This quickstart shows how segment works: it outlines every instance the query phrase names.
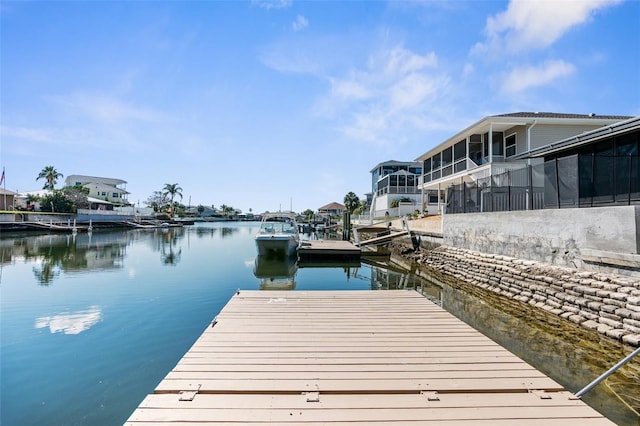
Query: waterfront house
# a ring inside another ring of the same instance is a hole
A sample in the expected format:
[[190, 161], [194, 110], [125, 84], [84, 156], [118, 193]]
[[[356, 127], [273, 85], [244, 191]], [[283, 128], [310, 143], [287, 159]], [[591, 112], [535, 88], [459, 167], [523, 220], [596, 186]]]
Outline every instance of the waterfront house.
[[609, 205], [625, 205], [640, 204], [640, 117], [635, 117], [575, 136], [563, 139], [516, 156], [517, 159], [544, 160], [544, 206], [550, 208], [573, 207], [589, 207]]
[[98, 199], [107, 201], [116, 205], [129, 205], [127, 198], [129, 192], [126, 191], [126, 181], [121, 179], [100, 177], [79, 175], [70, 175], [65, 180], [66, 186], [78, 186], [88, 188], [89, 192], [88, 196]]
[[390, 160], [377, 164], [371, 171], [371, 190], [370, 213], [372, 217], [402, 216], [421, 209], [421, 192], [418, 188], [419, 179], [422, 174], [422, 163], [414, 161], [408, 162]]
[[[565, 114], [541, 112], [517, 112], [486, 117], [459, 132], [418, 157], [416, 161], [422, 162], [423, 168], [418, 184], [422, 195], [423, 211], [427, 208], [427, 195], [429, 190], [434, 190], [442, 196], [437, 198], [438, 202], [444, 201], [447, 212], [491, 211], [533, 208], [537, 205], [544, 206], [543, 196], [544, 190], [543, 175], [530, 167], [544, 164], [544, 158], [531, 156], [524, 158], [522, 154], [536, 150], [554, 143], [592, 131], [632, 118], [628, 116], [585, 114]], [[517, 188], [513, 194], [501, 188]], [[502, 184], [505, 179], [509, 181], [507, 185]]]
[[0, 210], [14, 210], [15, 198], [18, 194], [12, 191], [4, 189], [5, 188], [0, 188]]
[[317, 213], [322, 216], [327, 216], [331, 217], [340, 216], [346, 211], [346, 207], [342, 204], [335, 202], [333, 202], [319, 208]]

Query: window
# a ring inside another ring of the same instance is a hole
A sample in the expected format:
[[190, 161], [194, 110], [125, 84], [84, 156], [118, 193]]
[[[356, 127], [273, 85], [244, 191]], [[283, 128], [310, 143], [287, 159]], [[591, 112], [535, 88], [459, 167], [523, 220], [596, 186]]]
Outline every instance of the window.
[[516, 134], [513, 134], [508, 136], [505, 140], [505, 155], [506, 157], [510, 157], [516, 154]]
[[503, 132], [493, 132], [492, 135], [493, 140], [492, 143], [492, 151], [493, 149], [492, 155], [495, 156], [500, 156], [504, 155], [504, 151], [503, 146], [504, 148]]
[[457, 161], [462, 159], [466, 157], [466, 140], [462, 140], [454, 145], [454, 161]]
[[450, 147], [442, 151], [442, 165], [443, 167], [451, 164], [452, 163], [453, 153], [452, 147]]
[[111, 195], [113, 195], [113, 198], [118, 198], [119, 196], [120, 195], [116, 192], [115, 192]]
[[441, 154], [439, 153], [432, 157], [432, 170], [436, 170], [440, 168], [441, 166]]
[[484, 133], [483, 138], [483, 157], [488, 157], [489, 153], [489, 149], [488, 148], [489, 144], [488, 143], [489, 137], [489, 133]]
[[427, 158], [429, 159], [424, 160], [424, 164], [423, 169], [424, 167], [424, 173], [428, 173], [431, 172], [431, 158]]
[[106, 192], [101, 192], [101, 196], [106, 196]]

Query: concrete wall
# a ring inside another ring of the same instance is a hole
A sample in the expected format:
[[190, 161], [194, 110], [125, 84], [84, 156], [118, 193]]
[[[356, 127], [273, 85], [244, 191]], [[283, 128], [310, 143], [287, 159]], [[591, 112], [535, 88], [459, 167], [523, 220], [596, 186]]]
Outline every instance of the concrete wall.
[[583, 268], [587, 266], [583, 262], [583, 251], [593, 258], [593, 254], [602, 252], [614, 257], [619, 254], [627, 259], [631, 259], [630, 264], [624, 267], [633, 269], [634, 263], [640, 265], [640, 206], [616, 206], [610, 207], [562, 209], [445, 215], [443, 219], [443, 245], [487, 253], [497, 254], [538, 261], [556, 265]]

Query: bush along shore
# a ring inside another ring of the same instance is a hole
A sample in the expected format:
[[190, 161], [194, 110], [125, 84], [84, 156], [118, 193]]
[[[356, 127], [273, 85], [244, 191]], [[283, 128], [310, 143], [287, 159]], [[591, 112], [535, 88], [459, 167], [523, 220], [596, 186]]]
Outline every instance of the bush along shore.
[[595, 331], [632, 346], [640, 346], [640, 279], [571, 269], [538, 262], [444, 246], [429, 250], [408, 248], [412, 245], [408, 240], [406, 244], [395, 244], [390, 248], [393, 254], [409, 261], [419, 268], [426, 268], [428, 274], [446, 282], [452, 282], [451, 278], [473, 287], [481, 288], [510, 299], [531, 305], [558, 316], [589, 330]]

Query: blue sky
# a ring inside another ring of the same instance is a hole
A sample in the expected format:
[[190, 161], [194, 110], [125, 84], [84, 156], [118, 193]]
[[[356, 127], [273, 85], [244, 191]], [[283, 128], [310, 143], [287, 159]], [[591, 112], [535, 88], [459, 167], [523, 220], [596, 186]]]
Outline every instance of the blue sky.
[[0, 93], [1, 131], [0, 163], [6, 170], [6, 188], [15, 192], [41, 189], [43, 181], [34, 180], [43, 167], [51, 165], [64, 175], [79, 174], [119, 178], [128, 181], [129, 201], [140, 204], [167, 183], [180, 183], [184, 204], [228, 205], [248, 211], [316, 209], [332, 201], [341, 202], [349, 190], [362, 197], [371, 187], [369, 170], [385, 160], [412, 160], [460, 130], [488, 115], [522, 111], [640, 115], [640, 1], [575, 0], [571, 1], [363, 1], [6, 1], [0, 3], [1, 34]]

